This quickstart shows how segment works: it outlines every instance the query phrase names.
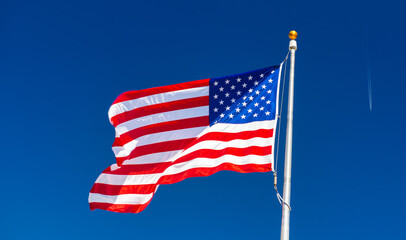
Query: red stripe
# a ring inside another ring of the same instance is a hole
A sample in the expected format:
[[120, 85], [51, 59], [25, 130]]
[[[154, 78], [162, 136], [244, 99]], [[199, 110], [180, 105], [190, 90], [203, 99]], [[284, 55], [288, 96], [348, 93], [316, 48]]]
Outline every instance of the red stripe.
[[116, 137], [113, 143], [112, 147], [122, 147], [124, 144], [121, 143], [121, 141], [120, 137]]
[[136, 147], [128, 156], [124, 157], [116, 157], [117, 163], [120, 167], [122, 163], [122, 162], [128, 159], [130, 159], [149, 154], [160, 152], [172, 151], [177, 150], [181, 150], [183, 149], [191, 143], [196, 138], [188, 138], [190, 139], [172, 140], [174, 141], [161, 142], [142, 146]]
[[166, 175], [161, 177], [158, 184], [170, 184], [179, 182], [187, 178], [194, 177], [200, 177], [209, 176], [220, 171], [226, 170], [230, 171], [234, 171], [242, 173], [257, 172], [265, 172], [272, 171], [272, 163], [260, 165], [256, 164], [236, 165], [231, 163], [224, 163], [214, 168], [195, 168], [187, 170], [187, 171], [172, 175]]
[[152, 88], [142, 90], [130, 91], [123, 93], [117, 97], [117, 98], [113, 103], [113, 104], [121, 102], [135, 99], [148, 96], [162, 93], [175, 91], [187, 89], [192, 88], [208, 86], [209, 84], [209, 80], [211, 79], [204, 79], [200, 80], [188, 82], [177, 84], [171, 85]]
[[138, 185], [112, 185], [99, 183], [95, 183], [92, 188], [90, 192], [93, 193], [97, 193], [105, 195], [110, 195], [131, 194], [149, 194], [155, 192], [156, 187], [157, 185], [156, 184]]
[[114, 212], [123, 213], [138, 213], [144, 210], [148, 205], [152, 199], [150, 201], [144, 204], [133, 205], [129, 204], [120, 204], [100, 203], [96, 202], [92, 203], [89, 203], [91, 211], [92, 210], [99, 209], [106, 210]]
[[114, 141], [113, 146], [122, 146], [129, 142], [142, 136], [161, 132], [177, 130], [197, 127], [208, 126], [209, 124], [209, 116], [203, 116], [201, 117], [191, 118], [179, 120], [171, 121], [155, 124], [153, 124], [135, 129], [134, 129], [123, 134], [118, 138]]
[[169, 102], [157, 104], [147, 106], [138, 108], [118, 114], [111, 118], [111, 121], [114, 127], [118, 125], [127, 121], [141, 117], [159, 113], [172, 111], [190, 108], [205, 106], [209, 105], [209, 96], [200, 97], [185, 99]]
[[112, 147], [122, 147], [124, 144], [121, 143], [120, 137], [116, 137], [112, 145]]

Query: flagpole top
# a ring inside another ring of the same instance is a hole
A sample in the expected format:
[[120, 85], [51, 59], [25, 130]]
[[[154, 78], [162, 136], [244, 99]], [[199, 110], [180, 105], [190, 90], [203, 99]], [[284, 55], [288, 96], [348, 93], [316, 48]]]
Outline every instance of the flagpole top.
[[298, 34], [297, 33], [295, 30], [293, 30], [289, 32], [289, 37], [291, 40], [295, 40], [296, 39]]
[[289, 49], [292, 50], [297, 50], [297, 44], [295, 39], [296, 39], [298, 34], [297, 33], [297, 32], [293, 30], [289, 32], [289, 37], [291, 40], [289, 44]]

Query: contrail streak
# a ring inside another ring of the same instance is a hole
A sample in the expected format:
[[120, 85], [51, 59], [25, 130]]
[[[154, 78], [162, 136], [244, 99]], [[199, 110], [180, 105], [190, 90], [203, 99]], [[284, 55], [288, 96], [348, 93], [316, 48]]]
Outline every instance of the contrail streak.
[[369, 105], [369, 106], [371, 113], [372, 111], [372, 87], [371, 83], [372, 77], [371, 77], [370, 60], [368, 56], [367, 57], [367, 72], [368, 88]]

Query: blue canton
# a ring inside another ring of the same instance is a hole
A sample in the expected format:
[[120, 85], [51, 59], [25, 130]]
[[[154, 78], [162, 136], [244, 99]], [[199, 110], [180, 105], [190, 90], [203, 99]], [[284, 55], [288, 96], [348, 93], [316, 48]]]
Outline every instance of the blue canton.
[[209, 112], [210, 125], [218, 123], [231, 123], [238, 124], [256, 121], [271, 120], [275, 119], [276, 111], [276, 101], [280, 67], [274, 66], [249, 72], [220, 78], [212, 78], [210, 81], [209, 98]]

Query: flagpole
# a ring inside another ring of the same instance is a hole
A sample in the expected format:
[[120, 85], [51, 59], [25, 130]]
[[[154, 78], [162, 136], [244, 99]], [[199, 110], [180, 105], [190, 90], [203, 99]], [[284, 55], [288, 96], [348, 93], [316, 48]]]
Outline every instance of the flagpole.
[[291, 40], [289, 45], [290, 53], [290, 69], [289, 86], [288, 107], [287, 122], [286, 135], [285, 158], [284, 176], [283, 195], [284, 203], [282, 209], [281, 239], [282, 240], [289, 240], [290, 209], [291, 187], [291, 178], [292, 144], [292, 138], [293, 116], [293, 111], [294, 89], [294, 78], [295, 56], [295, 52], [297, 49], [297, 44], [295, 40], [297, 36], [296, 30], [289, 33], [289, 37]]

